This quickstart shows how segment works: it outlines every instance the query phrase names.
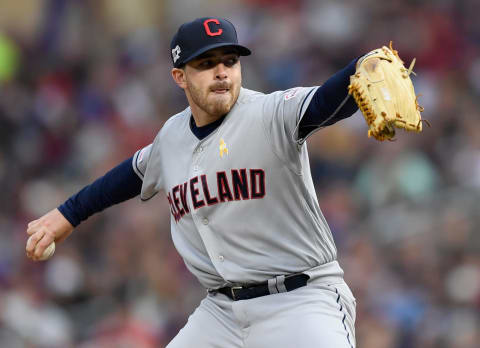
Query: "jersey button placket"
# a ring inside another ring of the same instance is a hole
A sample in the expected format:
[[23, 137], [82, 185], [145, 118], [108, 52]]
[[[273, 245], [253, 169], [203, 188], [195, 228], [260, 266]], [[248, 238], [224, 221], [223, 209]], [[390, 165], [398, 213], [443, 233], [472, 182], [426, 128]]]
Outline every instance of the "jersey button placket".
[[203, 151], [203, 145], [199, 145], [194, 149], [193, 154], [192, 168], [191, 166], [193, 176], [197, 176], [200, 171], [201, 171], [201, 167], [199, 166], [200, 160], [200, 155]]
[[[215, 266], [220, 273], [223, 274], [223, 267], [219, 267], [225, 260], [224, 256], [220, 254], [220, 251], [217, 245], [218, 242], [212, 234], [211, 231], [211, 222], [208, 217], [201, 214], [197, 211], [192, 213], [193, 220], [198, 230], [210, 257]], [[193, 150], [192, 163], [190, 168], [191, 172], [191, 177], [199, 177], [199, 181], [200, 183], [200, 178], [202, 167], [200, 166], [202, 158], [206, 155], [204, 153], [205, 147], [204, 145], [199, 145]]]

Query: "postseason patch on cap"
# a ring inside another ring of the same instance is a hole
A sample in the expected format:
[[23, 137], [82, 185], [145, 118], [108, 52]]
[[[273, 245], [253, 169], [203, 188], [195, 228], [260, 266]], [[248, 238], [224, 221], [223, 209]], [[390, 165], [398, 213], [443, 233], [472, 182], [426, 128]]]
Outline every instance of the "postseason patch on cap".
[[177, 61], [180, 57], [181, 49], [179, 45], [178, 45], [173, 49], [172, 50], [172, 58], [174, 63], [178, 62]]

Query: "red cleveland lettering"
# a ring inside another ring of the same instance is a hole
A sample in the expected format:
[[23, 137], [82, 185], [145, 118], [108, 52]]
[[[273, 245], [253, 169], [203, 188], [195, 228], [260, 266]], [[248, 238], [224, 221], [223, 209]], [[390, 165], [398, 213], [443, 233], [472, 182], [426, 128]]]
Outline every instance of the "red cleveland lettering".
[[207, 203], [208, 206], [218, 203], [218, 199], [215, 197], [212, 198], [210, 194], [210, 192], [208, 188], [208, 184], [207, 182], [206, 175], [202, 175], [201, 178], [202, 185], [205, 199]]
[[220, 203], [236, 201], [247, 201], [253, 199], [261, 199], [265, 197], [266, 193], [266, 175], [263, 169], [242, 169], [231, 169], [229, 178], [226, 171], [217, 172], [215, 178], [217, 182], [216, 186], [217, 190], [216, 195], [211, 193], [210, 188], [215, 187], [210, 181], [210, 187], [206, 175], [195, 176], [188, 181], [182, 184], [174, 186], [167, 194], [167, 198], [169, 203], [172, 215], [177, 223], [184, 215], [190, 213], [187, 191], [190, 190], [191, 206], [196, 210], [207, 205], [210, 206]]
[[227, 177], [227, 175], [225, 171], [221, 171], [223, 172], [217, 172], [217, 183], [218, 195], [221, 202], [223, 202], [226, 200], [231, 201], [234, 199], [233, 198]]
[[168, 203], [169, 201], [170, 208], [172, 215], [174, 218], [177, 223], [179, 221], [181, 217], [179, 213], [176, 211], [171, 198], [170, 191], [167, 195]]
[[232, 177], [234, 196], [235, 194], [235, 200], [240, 200], [240, 195], [243, 200], [249, 199], [248, 181], [246, 171], [246, 169], [239, 169], [241, 170], [232, 169], [231, 171]]
[[177, 211], [179, 213], [182, 218], [184, 214], [185, 216], [185, 213], [184, 209], [179, 207], [180, 200], [179, 200], [178, 196], [180, 185], [178, 185], [174, 187], [172, 191], [173, 202]]
[[202, 200], [198, 200], [199, 191], [195, 186], [198, 182], [198, 176], [191, 179], [190, 180], [190, 190], [193, 206], [195, 210], [205, 205], [205, 202]]
[[182, 184], [184, 185], [180, 185], [180, 196], [182, 205], [184, 209], [187, 214], [190, 212], [187, 202], [187, 192], [188, 182], [186, 182]]
[[264, 170], [260, 169], [251, 169], [250, 172], [251, 193], [250, 195], [251, 199], [259, 199], [264, 197], [265, 195], [265, 174]]

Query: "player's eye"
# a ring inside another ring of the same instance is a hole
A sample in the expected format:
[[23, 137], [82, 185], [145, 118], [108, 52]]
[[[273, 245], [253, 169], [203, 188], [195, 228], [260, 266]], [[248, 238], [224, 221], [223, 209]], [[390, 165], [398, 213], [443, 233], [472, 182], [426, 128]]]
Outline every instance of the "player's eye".
[[211, 59], [205, 59], [207, 60], [202, 60], [198, 65], [199, 68], [203, 69], [207, 69], [212, 68], [215, 64], [215, 62]]
[[230, 57], [228, 58], [223, 62], [225, 66], [230, 67], [231, 67], [237, 63], [239, 59], [238, 57]]

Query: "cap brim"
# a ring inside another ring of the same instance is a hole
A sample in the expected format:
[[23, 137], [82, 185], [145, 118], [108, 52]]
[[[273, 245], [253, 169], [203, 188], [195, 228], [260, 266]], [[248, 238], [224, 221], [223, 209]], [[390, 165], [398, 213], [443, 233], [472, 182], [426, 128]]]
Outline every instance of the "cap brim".
[[231, 47], [235, 48], [238, 52], [240, 56], [247, 56], [251, 54], [250, 50], [244, 46], [232, 43], [216, 43], [218, 44], [213, 44], [202, 48], [194, 53], [184, 60], [179, 64], [177, 65], [182, 65], [187, 63], [191, 61], [202, 54], [208, 51], [216, 48], [225, 47]]

